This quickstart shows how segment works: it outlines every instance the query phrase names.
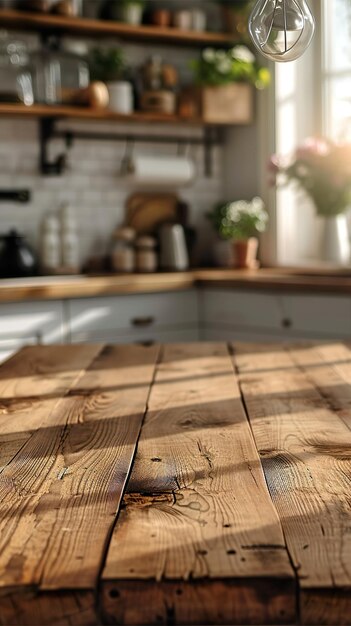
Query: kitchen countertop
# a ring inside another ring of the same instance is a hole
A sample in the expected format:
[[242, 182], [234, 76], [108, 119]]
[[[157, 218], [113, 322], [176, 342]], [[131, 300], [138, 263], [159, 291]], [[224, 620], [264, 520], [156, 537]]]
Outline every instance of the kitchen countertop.
[[36, 277], [25, 279], [0, 279], [0, 302], [81, 298], [107, 295], [130, 294], [153, 292], [163, 292], [188, 289], [195, 286], [215, 288], [220, 288], [296, 292], [317, 292], [334, 293], [342, 295], [351, 294], [351, 270], [347, 270], [336, 273], [326, 271], [279, 268], [268, 268], [255, 271], [246, 270], [204, 269], [180, 272], [150, 274], [116, 275], [110, 274], [95, 276], [89, 276], [83, 275]]
[[348, 624], [351, 611], [350, 527], [351, 425], [349, 406], [351, 376], [351, 349], [344, 343], [295, 345], [215, 344], [200, 343], [146, 347], [91, 345], [39, 346], [24, 348], [0, 367], [0, 494], [0, 624], [30, 626], [116, 624], [126, 625], [265, 624]]

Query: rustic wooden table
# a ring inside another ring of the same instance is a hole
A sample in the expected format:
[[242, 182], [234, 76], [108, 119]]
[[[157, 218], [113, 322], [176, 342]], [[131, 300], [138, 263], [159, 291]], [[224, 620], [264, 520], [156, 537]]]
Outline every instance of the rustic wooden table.
[[282, 346], [254, 345], [197, 344], [149, 347], [86, 345], [25, 348], [0, 368], [0, 625], [41, 625], [80, 626], [100, 624], [319, 624], [351, 624], [351, 349], [345, 344]]

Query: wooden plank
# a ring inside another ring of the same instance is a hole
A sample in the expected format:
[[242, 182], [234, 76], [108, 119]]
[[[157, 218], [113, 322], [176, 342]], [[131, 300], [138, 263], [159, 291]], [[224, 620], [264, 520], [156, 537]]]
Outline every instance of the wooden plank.
[[145, 112], [141, 112], [137, 111], [130, 114], [124, 114], [111, 111], [107, 109], [102, 109], [70, 105], [61, 105], [51, 106], [39, 104], [34, 104], [31, 106], [13, 103], [0, 103], [0, 116], [22, 117], [26, 118], [38, 118], [53, 117], [79, 119], [89, 119], [114, 122], [123, 124], [127, 123], [156, 124], [178, 124], [186, 127], [193, 126], [203, 126], [207, 124], [200, 118], [183, 118], [176, 114]]
[[57, 403], [67, 392], [83, 373], [85, 369], [99, 352], [102, 346], [68, 346], [57, 345], [53, 346], [40, 346], [24, 348], [6, 362], [0, 366], [0, 472], [17, 453], [34, 432], [51, 413]]
[[292, 623], [295, 617], [294, 575], [289, 562], [278, 517], [270, 499], [257, 453], [243, 408], [228, 351], [224, 345], [190, 344], [166, 347], [157, 371], [126, 497], [109, 548], [101, 586], [101, 604], [104, 620], [108, 623], [131, 624], [197, 624]]
[[233, 43], [233, 35], [229, 33], [204, 32], [146, 25], [135, 26], [113, 20], [109, 21], [97, 19], [90, 19], [79, 17], [69, 17], [63, 16], [2, 9], [0, 13], [0, 26], [38, 31], [59, 31], [84, 36], [116, 36], [124, 39], [170, 43], [174, 44], [195, 46], [214, 45], [229, 45]]
[[[239, 373], [240, 384], [271, 496], [279, 514], [288, 548], [299, 579], [301, 620], [302, 624], [349, 624], [351, 612], [351, 452], [351, 432], [316, 385], [318, 375], [312, 366], [319, 358], [313, 350], [302, 345], [291, 349], [277, 346], [252, 346], [238, 344], [235, 348], [234, 361]], [[341, 346], [328, 349], [322, 346], [318, 350], [324, 351], [332, 364], [346, 351]], [[312, 361], [307, 375], [305, 368], [308, 360]], [[334, 387], [335, 396], [338, 400], [338, 388]], [[299, 366], [304, 362], [304, 370]]]
[[95, 297], [106, 295], [131, 294], [157, 292], [167, 292], [188, 289], [194, 286], [194, 279], [193, 272], [169, 272], [150, 274], [118, 275], [65, 277], [46, 278], [42, 277], [26, 280], [25, 284], [19, 280], [12, 280], [2, 279], [0, 283], [0, 302], [25, 301], [29, 299], [44, 300]]
[[[145, 409], [158, 351], [158, 347], [126, 346], [105, 347], [67, 395], [59, 401], [43, 426], [37, 430], [0, 475], [0, 583], [1, 590], [0, 614], [6, 614], [6, 624], [35, 624], [36, 611], [41, 610], [41, 624], [90, 623], [94, 592], [107, 541], [119, 507], [121, 497], [130, 468]], [[86, 603], [86, 621], [75, 608], [78, 602]], [[72, 595], [62, 597], [62, 592], [72, 590]], [[49, 598], [58, 598], [52, 606]]]
[[329, 342], [323, 344], [304, 346], [300, 346], [299, 350], [294, 351], [293, 357], [295, 361], [318, 389], [324, 398], [328, 401], [330, 406], [343, 420], [347, 426], [351, 429], [351, 352], [350, 345], [342, 343]]

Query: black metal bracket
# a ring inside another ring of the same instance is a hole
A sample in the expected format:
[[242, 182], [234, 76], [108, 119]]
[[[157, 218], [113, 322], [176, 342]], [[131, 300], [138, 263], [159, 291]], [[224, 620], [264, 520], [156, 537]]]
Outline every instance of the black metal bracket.
[[44, 118], [39, 120], [40, 155], [40, 170], [43, 175], [53, 175], [55, 176], [62, 175], [66, 167], [67, 157], [67, 151], [68, 145], [66, 145], [66, 151], [58, 156], [55, 160], [49, 161], [48, 148], [49, 141], [56, 136], [54, 127], [55, 123], [55, 118]]
[[[174, 144], [178, 146], [190, 146], [199, 145], [204, 147], [204, 169], [206, 177], [211, 177], [213, 172], [213, 150], [214, 146], [219, 145], [223, 142], [223, 138], [219, 128], [215, 126], [205, 126], [202, 137], [179, 137], [167, 135], [153, 135], [126, 133], [109, 133], [69, 130], [59, 130], [55, 128], [55, 118], [45, 118], [40, 120], [40, 170], [43, 175], [62, 175], [67, 165], [67, 153], [75, 140], [102, 141], [116, 141], [134, 144], [141, 143]], [[64, 140], [66, 150], [53, 161], [50, 161], [48, 155], [48, 147], [49, 141], [54, 138], [59, 138]]]
[[4, 189], [0, 191], [0, 202], [7, 202], [26, 203], [30, 202], [31, 196], [31, 192], [27, 189], [21, 189], [17, 190], [11, 189]]

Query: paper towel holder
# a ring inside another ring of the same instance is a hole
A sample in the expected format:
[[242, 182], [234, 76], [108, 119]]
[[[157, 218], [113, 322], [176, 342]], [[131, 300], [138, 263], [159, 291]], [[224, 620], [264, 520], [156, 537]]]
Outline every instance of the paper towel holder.
[[[89, 131], [71, 130], [62, 130], [55, 127], [56, 117], [39, 119], [40, 159], [40, 170], [42, 175], [53, 175], [58, 176], [64, 173], [67, 161], [68, 150], [76, 140], [103, 141], [111, 141], [126, 142], [126, 148], [132, 144], [133, 148], [136, 143], [147, 143], [177, 145], [179, 150], [181, 146], [202, 146], [204, 151], [204, 173], [206, 177], [211, 177], [213, 172], [213, 148], [224, 143], [224, 137], [220, 128], [216, 126], [204, 126], [202, 136], [193, 137], [189, 136], [180, 137], [165, 134], [159, 135], [152, 135], [128, 133], [106, 133]], [[65, 144], [65, 152], [59, 156], [57, 160], [53, 162], [49, 161], [48, 150], [49, 141], [54, 138], [59, 138], [64, 140]]]

